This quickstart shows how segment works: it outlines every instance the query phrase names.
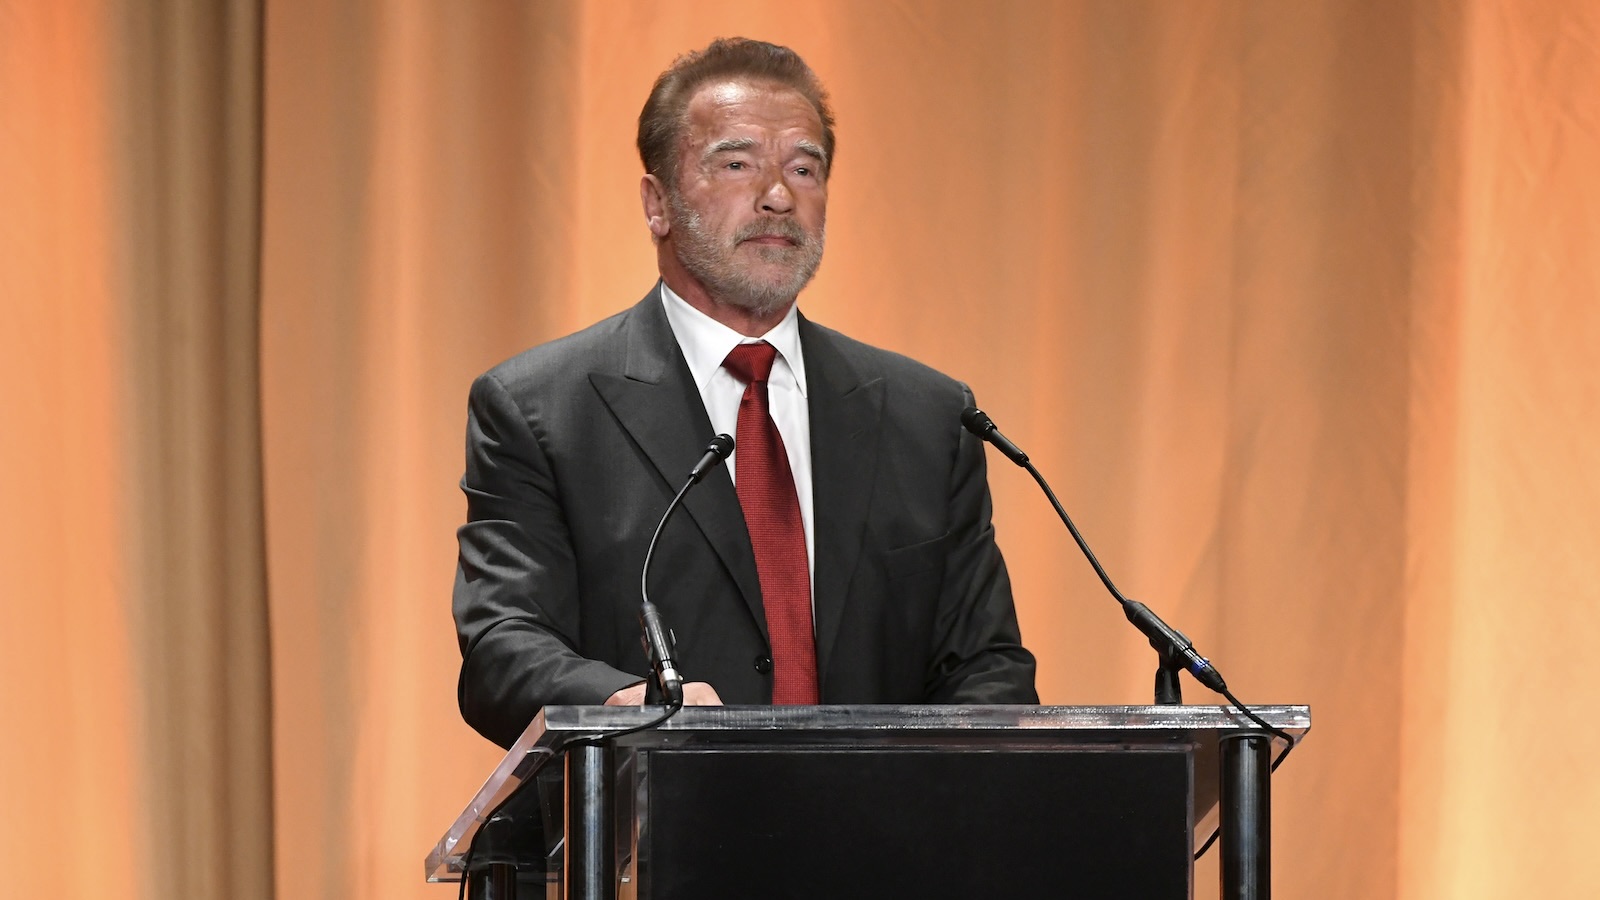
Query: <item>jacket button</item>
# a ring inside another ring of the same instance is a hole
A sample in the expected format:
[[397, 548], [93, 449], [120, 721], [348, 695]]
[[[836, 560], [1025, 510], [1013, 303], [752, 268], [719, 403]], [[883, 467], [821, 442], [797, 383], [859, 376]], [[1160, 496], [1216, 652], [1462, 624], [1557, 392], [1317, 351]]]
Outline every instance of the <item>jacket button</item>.
[[773, 667], [773, 662], [771, 658], [767, 656], [758, 656], [754, 661], [754, 667], [757, 672], [763, 674], [767, 674], [771, 672]]

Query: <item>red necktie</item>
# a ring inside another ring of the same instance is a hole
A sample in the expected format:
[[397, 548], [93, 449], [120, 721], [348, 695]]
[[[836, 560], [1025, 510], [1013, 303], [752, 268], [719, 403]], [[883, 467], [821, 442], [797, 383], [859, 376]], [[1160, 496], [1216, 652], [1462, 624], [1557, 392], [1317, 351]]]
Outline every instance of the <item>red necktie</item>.
[[736, 346], [722, 366], [747, 385], [739, 406], [736, 434], [735, 482], [754, 551], [773, 656], [773, 704], [814, 704], [819, 702], [806, 540], [796, 489], [782, 439], [770, 412], [767, 381], [777, 352], [773, 345], [763, 342]]

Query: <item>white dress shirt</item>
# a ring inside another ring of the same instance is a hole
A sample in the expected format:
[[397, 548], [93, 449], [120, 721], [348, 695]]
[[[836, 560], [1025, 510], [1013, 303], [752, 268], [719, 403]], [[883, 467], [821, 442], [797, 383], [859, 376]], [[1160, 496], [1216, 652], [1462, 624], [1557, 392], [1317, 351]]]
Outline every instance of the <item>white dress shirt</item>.
[[[661, 295], [669, 325], [683, 353], [715, 432], [736, 435], [739, 405], [746, 386], [721, 366], [730, 351], [739, 344], [766, 341], [778, 351], [768, 382], [770, 412], [781, 436], [794, 480], [804, 529], [812, 594], [814, 599], [814, 544], [812, 476], [806, 378], [799, 334], [797, 308], [793, 305], [782, 321], [760, 338], [745, 337], [691, 306], [662, 282]], [[738, 446], [725, 464], [736, 483]]]

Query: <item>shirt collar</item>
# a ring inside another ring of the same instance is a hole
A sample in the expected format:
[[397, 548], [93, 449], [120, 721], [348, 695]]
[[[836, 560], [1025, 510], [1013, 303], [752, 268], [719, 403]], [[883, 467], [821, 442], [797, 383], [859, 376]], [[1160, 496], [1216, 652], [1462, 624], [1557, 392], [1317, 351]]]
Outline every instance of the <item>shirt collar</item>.
[[766, 334], [758, 338], [749, 338], [724, 325], [692, 306], [673, 291], [663, 281], [660, 285], [660, 293], [670, 327], [683, 353], [697, 388], [703, 389], [721, 367], [729, 352], [738, 344], [766, 341], [777, 350], [777, 358], [792, 374], [801, 396], [807, 396], [807, 383], [799, 333], [797, 304], [792, 304], [784, 318]]

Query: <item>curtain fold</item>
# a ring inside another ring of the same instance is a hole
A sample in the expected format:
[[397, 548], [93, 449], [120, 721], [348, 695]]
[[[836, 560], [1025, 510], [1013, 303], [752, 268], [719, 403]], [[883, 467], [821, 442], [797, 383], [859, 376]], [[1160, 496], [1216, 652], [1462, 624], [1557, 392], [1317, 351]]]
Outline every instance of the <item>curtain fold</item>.
[[267, 627], [260, 460], [258, 309], [260, 130], [260, 8], [254, 3], [0, 3], [0, 223], [0, 291], [7, 321], [1, 329], [0, 486], [5, 609], [0, 659], [6, 739], [0, 746], [0, 838], [9, 888], [22, 896], [264, 898], [273, 896]]
[[441, 834], [435, 815], [469, 797], [497, 758], [496, 748], [462, 732], [454, 692], [458, 654], [449, 612], [466, 387], [481, 360], [507, 357], [527, 335], [556, 336], [568, 327], [581, 274], [569, 264], [576, 237], [583, 159], [571, 149], [585, 69], [575, 31], [578, 15], [568, 4], [339, 5], [274, 2], [267, 8], [265, 225], [263, 234], [262, 357], [276, 771], [276, 861], [282, 897], [418, 896], [420, 860]]
[[1434, 115], [1416, 163], [1426, 188], [1417, 195], [1425, 226], [1418, 230], [1411, 426], [1415, 436], [1408, 471], [1407, 657], [1401, 832], [1403, 896], [1587, 896], [1597, 891], [1595, 873], [1575, 864], [1596, 832], [1591, 818], [1600, 790], [1587, 756], [1600, 728], [1580, 712], [1589, 638], [1600, 625], [1600, 468], [1600, 371], [1593, 362], [1600, 347], [1600, 181], [1600, 123], [1591, 100], [1600, 89], [1600, 12], [1589, 7], [1438, 3], [1419, 7], [1419, 18], [1449, 37], [1444, 52], [1421, 60], [1418, 83]]

